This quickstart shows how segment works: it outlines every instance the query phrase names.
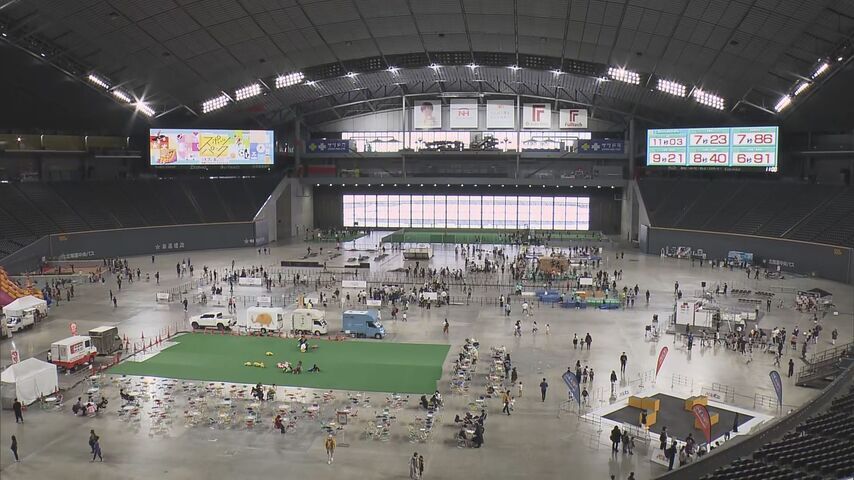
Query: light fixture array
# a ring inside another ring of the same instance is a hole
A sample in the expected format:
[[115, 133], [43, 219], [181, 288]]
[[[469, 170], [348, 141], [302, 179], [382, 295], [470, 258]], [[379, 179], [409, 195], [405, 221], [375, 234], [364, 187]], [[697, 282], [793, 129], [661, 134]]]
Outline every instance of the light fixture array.
[[127, 103], [132, 103], [133, 99], [129, 94], [124, 91], [120, 89], [115, 89], [111, 91], [111, 93], [114, 97]]
[[137, 110], [150, 117], [154, 115], [155, 111], [148, 105], [145, 102], [139, 101], [135, 104]]
[[722, 111], [725, 107], [725, 100], [721, 97], [697, 88], [693, 92], [692, 96], [696, 102]]
[[640, 75], [636, 72], [630, 71], [623, 68], [610, 67], [608, 71], [609, 77], [615, 80], [636, 85], [640, 85]]
[[87, 77], [88, 81], [92, 83], [105, 89], [109, 89], [110, 85], [107, 80], [100, 76], [94, 73], [90, 73]]
[[677, 82], [662, 79], [658, 79], [656, 87], [657, 90], [672, 95], [680, 97], [685, 97], [687, 93], [687, 89], [685, 85]]
[[278, 89], [287, 87], [299, 84], [304, 80], [304, 74], [300, 72], [295, 72], [289, 74], [278, 76], [275, 81], [275, 87]]
[[217, 110], [226, 106], [229, 102], [229, 98], [224, 94], [221, 95], [206, 101], [202, 104], [202, 109], [203, 113], [208, 113]]
[[235, 100], [239, 101], [257, 96], [261, 94], [262, 90], [260, 84], [256, 83], [255, 84], [249, 85], [236, 90], [235, 93]]

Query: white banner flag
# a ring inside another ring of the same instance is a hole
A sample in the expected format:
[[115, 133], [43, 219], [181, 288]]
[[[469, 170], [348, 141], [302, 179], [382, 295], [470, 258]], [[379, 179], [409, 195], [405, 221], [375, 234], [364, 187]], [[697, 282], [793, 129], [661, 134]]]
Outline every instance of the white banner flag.
[[560, 109], [560, 128], [564, 129], [573, 128], [584, 129], [588, 128], [588, 111], [585, 109]]
[[515, 128], [515, 102], [512, 100], [487, 100], [487, 129]]
[[450, 128], [478, 128], [478, 105], [476, 99], [451, 99], [450, 108]]
[[524, 128], [551, 129], [551, 105], [547, 103], [532, 103], [523, 105], [523, 116], [522, 127]]

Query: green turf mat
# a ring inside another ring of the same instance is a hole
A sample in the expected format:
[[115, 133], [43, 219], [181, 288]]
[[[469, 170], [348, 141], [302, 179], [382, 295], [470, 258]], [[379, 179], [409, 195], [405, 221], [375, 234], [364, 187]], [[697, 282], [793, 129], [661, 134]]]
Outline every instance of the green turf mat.
[[[283, 339], [271, 337], [249, 337], [195, 333], [181, 335], [173, 339], [177, 344], [142, 362], [126, 361], [110, 369], [109, 373], [252, 384], [259, 383], [326, 389], [424, 394], [433, 392], [442, 373], [443, 364], [450, 345], [394, 343], [379, 341], [361, 341], [349, 340], [341, 342], [323, 340], [309, 341], [320, 346], [317, 350], [300, 353], [295, 339]], [[301, 359], [303, 363], [302, 375], [285, 374], [276, 368], [276, 363], [288, 361], [294, 364]], [[265, 363], [266, 368], [243, 366], [246, 361]], [[315, 363], [321, 368], [319, 373], [305, 372]], [[268, 351], [275, 355], [265, 356]]]

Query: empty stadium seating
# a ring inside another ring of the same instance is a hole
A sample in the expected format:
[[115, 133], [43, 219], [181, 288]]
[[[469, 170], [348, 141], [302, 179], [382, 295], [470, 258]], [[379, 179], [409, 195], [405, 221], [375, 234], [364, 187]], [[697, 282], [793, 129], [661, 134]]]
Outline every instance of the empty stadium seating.
[[49, 234], [91, 230], [168, 225], [242, 221], [250, 221], [281, 179], [277, 174], [251, 178], [195, 179], [168, 179], [144, 181], [115, 181], [0, 184], [0, 258], [12, 253], [42, 236]]
[[639, 181], [640, 189], [653, 226], [734, 233], [809, 241], [845, 246], [854, 246], [854, 189], [847, 187], [764, 181], [748, 181], [644, 178]]

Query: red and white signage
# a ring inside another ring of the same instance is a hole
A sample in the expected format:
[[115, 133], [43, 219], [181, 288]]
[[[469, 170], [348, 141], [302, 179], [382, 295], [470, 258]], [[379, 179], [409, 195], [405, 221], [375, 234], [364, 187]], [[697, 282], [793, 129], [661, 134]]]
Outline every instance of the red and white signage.
[[668, 347], [664, 346], [660, 351], [658, 358], [655, 373], [656, 378], [664, 362], [669, 350]]
[[452, 99], [450, 103], [450, 128], [478, 128], [478, 105], [476, 99]]
[[547, 129], [551, 129], [551, 105], [547, 103], [532, 103], [523, 105], [523, 114], [522, 127], [526, 128]]
[[560, 128], [565, 129], [584, 129], [588, 128], [588, 111], [585, 109], [560, 109]]

